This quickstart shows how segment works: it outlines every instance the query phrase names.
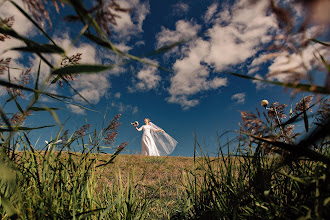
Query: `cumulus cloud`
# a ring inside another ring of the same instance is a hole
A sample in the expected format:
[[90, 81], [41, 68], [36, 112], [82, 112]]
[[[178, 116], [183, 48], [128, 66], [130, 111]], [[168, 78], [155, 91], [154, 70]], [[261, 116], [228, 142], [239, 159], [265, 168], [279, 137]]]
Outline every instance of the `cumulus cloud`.
[[[206, 23], [209, 22], [211, 26], [207, 31], [206, 38], [199, 38], [192, 41], [186, 46], [181, 47], [179, 57], [173, 65], [174, 74], [170, 80], [171, 84], [168, 90], [170, 95], [167, 100], [172, 103], [176, 103], [181, 105], [184, 110], [197, 105], [200, 99], [194, 98], [198, 94], [204, 91], [214, 90], [227, 85], [227, 78], [214, 74], [214, 72], [221, 72], [235, 65], [241, 64], [250, 58], [255, 56], [262, 47], [263, 44], [269, 43], [273, 33], [277, 27], [276, 22], [273, 16], [267, 13], [268, 1], [258, 1], [255, 5], [250, 5], [249, 1], [241, 0], [236, 3], [230, 8], [224, 7], [224, 10], [218, 12], [218, 7], [215, 3], [210, 6], [203, 17]], [[182, 38], [187, 33], [187, 27], [190, 27], [189, 33], [198, 31], [201, 27], [186, 21], [178, 21], [176, 25], [176, 30], [172, 31], [165, 28], [157, 35], [158, 46], [164, 45], [174, 39]]]
[[[144, 64], [142, 68], [143, 69], [140, 69], [136, 75], [136, 77], [133, 81], [133, 85], [134, 85], [131, 89], [130, 87], [131, 92], [136, 91], [149, 91], [149, 90], [157, 88], [161, 79], [159, 72], [157, 67], [146, 64]], [[158, 64], [158, 62], [150, 60], [147, 61], [157, 64]]]
[[113, 11], [114, 14], [118, 14], [120, 17], [116, 19], [116, 21], [117, 25], [113, 26], [115, 32], [115, 36], [122, 41], [124, 40], [129, 41], [132, 36], [135, 36], [143, 32], [143, 30], [142, 26], [144, 21], [146, 17], [150, 12], [150, 6], [148, 1], [132, 0], [128, 0], [126, 1], [122, 1], [116, 2], [123, 8], [130, 8], [131, 12], [130, 13], [120, 12]]
[[205, 19], [203, 20], [207, 23], [211, 22], [212, 18], [215, 14], [216, 13], [218, 8], [218, 4], [217, 3], [213, 3], [213, 4], [209, 6], [203, 18]]
[[183, 109], [187, 109], [196, 105], [200, 103], [197, 99], [189, 100], [188, 97], [200, 92], [218, 88], [227, 85], [227, 79], [219, 77], [210, 78], [210, 72], [209, 68], [201, 63], [205, 57], [207, 57], [209, 49], [209, 42], [199, 39], [194, 44], [190, 46], [188, 53], [186, 57], [180, 60], [178, 60], [174, 63], [173, 68], [175, 75], [171, 79], [171, 84], [169, 90], [169, 94], [172, 96], [167, 100], [171, 103], [177, 103], [181, 105]]
[[243, 104], [245, 103], [245, 99], [246, 95], [245, 93], [239, 93], [235, 94], [230, 98], [236, 102], [236, 104]]
[[175, 26], [175, 30], [173, 31], [162, 26], [162, 30], [158, 33], [156, 37], [157, 39], [157, 47], [161, 47], [167, 45], [171, 43], [177, 42], [183, 39], [189, 38], [193, 36], [198, 35], [197, 34], [201, 27], [200, 25], [194, 24], [188, 21], [182, 20], [180, 20], [176, 22]]
[[269, 72], [266, 77], [273, 80], [275, 79], [283, 82], [288, 81], [294, 81], [297, 79], [305, 79], [307, 76], [307, 72], [315, 68], [320, 69], [324, 68], [323, 64], [320, 60], [319, 54], [321, 54], [326, 60], [330, 60], [330, 51], [324, 46], [319, 44], [317, 45], [310, 45], [302, 50], [299, 54], [294, 53], [290, 54], [288, 53], [284, 53], [278, 56], [274, 59], [272, 64], [268, 68]]

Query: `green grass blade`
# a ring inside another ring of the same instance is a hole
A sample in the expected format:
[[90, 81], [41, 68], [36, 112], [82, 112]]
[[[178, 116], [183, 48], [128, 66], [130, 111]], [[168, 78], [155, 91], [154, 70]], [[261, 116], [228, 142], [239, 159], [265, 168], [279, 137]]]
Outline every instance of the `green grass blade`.
[[[126, 53], [120, 50], [115, 48], [111, 43], [91, 34], [85, 33], [84, 36], [93, 41], [99, 45], [108, 49], [112, 50], [121, 55], [132, 59], [133, 60], [153, 66], [157, 68], [168, 72], [172, 72], [172, 71], [168, 69], [154, 63], [136, 56]], [[175, 46], [174, 44], [171, 48]], [[164, 50], [165, 50], [165, 48], [161, 49]]]
[[[35, 90], [38, 90], [39, 89], [39, 85], [37, 84], [39, 84], [39, 80], [41, 68], [41, 61], [40, 59], [38, 67], [37, 76], [35, 84]], [[35, 100], [38, 100], [38, 94], [36, 93], [33, 95], [35, 96]]]
[[85, 64], [81, 64], [79, 65], [69, 66], [57, 69], [52, 72], [53, 75], [64, 75], [78, 73], [94, 73], [101, 72], [107, 70], [113, 69], [114, 66], [112, 65], [95, 65], [89, 64], [91, 65]]
[[11, 83], [6, 81], [0, 80], [0, 85], [11, 88], [14, 88], [28, 91], [36, 93], [44, 94], [48, 96], [63, 98], [67, 99], [71, 99], [72, 98], [68, 97], [60, 95], [49, 93], [38, 90], [33, 89], [26, 87], [21, 86], [16, 84]]
[[322, 94], [330, 94], [330, 88], [329, 88], [318, 86], [311, 85], [307, 84], [303, 84], [287, 83], [275, 81], [265, 80], [249, 76], [231, 72], [227, 72], [227, 73], [238, 77], [247, 79], [251, 80], [255, 80], [271, 84], [278, 85], [284, 87], [302, 90], [303, 91], [312, 92]]
[[312, 38], [314, 39], [308, 39], [316, 43], [318, 43], [325, 46], [330, 47], [330, 44], [322, 41], [316, 40], [318, 39]]
[[60, 53], [58, 54], [64, 53], [64, 50], [61, 48], [57, 46], [49, 44], [39, 44], [37, 45], [28, 46], [22, 47], [16, 47], [8, 49], [10, 50], [15, 50], [25, 52], [37, 53], [35, 52], [44, 53]]
[[111, 50], [116, 52], [117, 50], [120, 53], [124, 53], [120, 51], [114, 47], [111, 43], [96, 36], [92, 34], [88, 33], [84, 33], [83, 36], [84, 36], [95, 43], [103, 47]]
[[1, 204], [3, 207], [6, 213], [10, 219], [18, 219], [18, 212], [15, 207], [14, 207], [10, 201], [1, 194], [0, 193]]
[[1, 106], [0, 108], [0, 114], [2, 119], [9, 128], [9, 131], [12, 131], [13, 129], [10, 122], [9, 121], [7, 117], [2, 108]]
[[16, 105], [19, 110], [23, 115], [24, 113], [24, 111], [20, 105], [17, 101], [17, 99], [14, 99]]
[[[45, 125], [47, 126], [33, 127], [15, 127], [14, 131], [15, 130], [16, 131], [27, 131], [41, 129], [49, 127], [53, 127], [56, 125]], [[12, 131], [12, 130], [3, 128], [0, 128], [1, 133], [2, 132], [5, 132]]]
[[90, 105], [92, 104], [84, 97], [73, 87], [71, 85], [66, 79], [64, 79], [65, 83], [77, 94], [87, 103]]
[[45, 94], [45, 95], [49, 96], [49, 97], [61, 102], [65, 102], [64, 103], [76, 106], [90, 111], [99, 112], [97, 111], [86, 107], [73, 103], [71, 103], [67, 101], [63, 100], [53, 96], [50, 94]]
[[306, 111], [307, 111], [306, 108], [305, 102], [305, 98], [304, 96], [302, 102], [303, 100], [303, 111], [304, 123], [306, 132], [310, 131], [309, 130], [309, 126], [308, 119]]
[[286, 150], [295, 154], [301, 156], [313, 159], [314, 160], [321, 161], [325, 163], [330, 164], [330, 157], [328, 157], [319, 153], [304, 146], [299, 146], [299, 144], [297, 145], [288, 144], [284, 142], [273, 141], [270, 139], [260, 137], [250, 134], [243, 132], [242, 133], [246, 135], [247, 135], [256, 139], [272, 145], [280, 148], [284, 150]]
[[42, 107], [30, 107], [29, 110], [36, 111], [43, 111], [56, 110], [60, 110], [64, 108], [56, 108]]

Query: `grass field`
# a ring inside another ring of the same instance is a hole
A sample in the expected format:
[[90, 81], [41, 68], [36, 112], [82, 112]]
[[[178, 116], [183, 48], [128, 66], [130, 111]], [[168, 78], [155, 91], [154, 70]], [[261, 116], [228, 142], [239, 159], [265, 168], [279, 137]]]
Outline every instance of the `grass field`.
[[[136, 155], [119, 155], [115, 158], [114, 163], [96, 170], [96, 175], [100, 184], [107, 184], [109, 185], [116, 184], [120, 174], [123, 184], [125, 184], [130, 173], [134, 173], [134, 184], [136, 184], [138, 195], [148, 200], [152, 203], [149, 207], [149, 219], [165, 219], [170, 217], [180, 206], [182, 202], [180, 199], [183, 195], [185, 190], [183, 186], [184, 181], [183, 174], [192, 170], [193, 168], [193, 158], [189, 157], [173, 157], [169, 156], [159, 157], [155, 157]], [[98, 158], [106, 160], [109, 155], [102, 155]]]

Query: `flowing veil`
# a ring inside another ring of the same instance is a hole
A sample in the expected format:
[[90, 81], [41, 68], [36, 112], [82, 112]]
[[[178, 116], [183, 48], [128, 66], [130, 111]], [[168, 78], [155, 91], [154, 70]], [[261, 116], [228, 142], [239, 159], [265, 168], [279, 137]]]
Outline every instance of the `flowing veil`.
[[[169, 154], [172, 153], [176, 146], [178, 142], [168, 134], [165, 132], [161, 132], [151, 131], [151, 134], [154, 140], [158, 150], [161, 156], [164, 156]], [[149, 124], [152, 128], [157, 129], [159, 129], [164, 130], [159, 127], [151, 122], [149, 122]]]

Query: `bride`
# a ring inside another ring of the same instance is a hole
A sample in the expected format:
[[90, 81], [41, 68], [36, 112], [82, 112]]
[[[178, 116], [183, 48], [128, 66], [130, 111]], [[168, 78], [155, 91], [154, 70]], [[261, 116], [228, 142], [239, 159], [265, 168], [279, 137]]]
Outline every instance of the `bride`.
[[142, 155], [157, 156], [162, 156], [170, 154], [173, 151], [177, 144], [177, 141], [174, 139], [163, 130], [151, 122], [149, 118], [145, 118], [144, 120], [145, 124], [139, 128], [137, 127], [139, 123], [133, 123], [133, 125], [136, 129], [138, 131], [142, 131], [143, 129], [143, 134], [141, 142], [142, 148]]

